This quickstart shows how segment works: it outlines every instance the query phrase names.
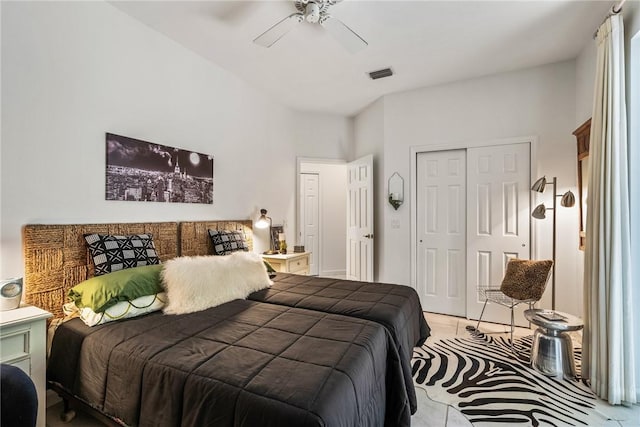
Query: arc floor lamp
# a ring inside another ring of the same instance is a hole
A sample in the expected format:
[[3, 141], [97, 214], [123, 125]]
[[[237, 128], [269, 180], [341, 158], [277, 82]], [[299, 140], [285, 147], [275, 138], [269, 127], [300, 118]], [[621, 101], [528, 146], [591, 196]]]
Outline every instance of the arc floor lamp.
[[[552, 310], [555, 310], [556, 292], [556, 218], [557, 198], [561, 198], [560, 204], [564, 207], [573, 207], [575, 204], [575, 195], [570, 191], [568, 191], [563, 194], [557, 194], [557, 177], [553, 177], [552, 183], [553, 199], [553, 207], [548, 208], [542, 203], [537, 206], [532, 212], [532, 217], [536, 219], [545, 219], [547, 210], [553, 210], [552, 223], [553, 234], [552, 239], [552, 258], [553, 262], [552, 273]], [[532, 191], [543, 193], [547, 184], [546, 176], [544, 176], [536, 181], [531, 188]]]

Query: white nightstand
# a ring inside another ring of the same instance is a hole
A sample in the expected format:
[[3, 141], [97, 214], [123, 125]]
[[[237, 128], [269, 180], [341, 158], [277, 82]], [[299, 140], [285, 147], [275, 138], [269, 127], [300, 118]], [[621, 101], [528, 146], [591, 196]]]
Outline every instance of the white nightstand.
[[0, 362], [9, 364], [20, 368], [30, 376], [35, 385], [38, 396], [38, 412], [37, 425], [41, 427], [45, 426], [46, 390], [46, 319], [53, 315], [48, 312], [33, 306], [22, 306], [16, 309], [7, 311], [0, 311]]
[[273, 254], [273, 255], [262, 254], [262, 258], [270, 263], [275, 270], [279, 272], [290, 273], [305, 275], [309, 275], [309, 270], [310, 252], [303, 252], [301, 253]]

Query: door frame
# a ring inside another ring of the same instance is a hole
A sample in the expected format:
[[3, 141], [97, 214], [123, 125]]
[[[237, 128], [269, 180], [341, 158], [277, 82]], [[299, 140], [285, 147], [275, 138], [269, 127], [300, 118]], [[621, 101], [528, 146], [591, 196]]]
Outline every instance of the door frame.
[[[530, 182], [534, 182], [538, 177], [538, 167], [537, 156], [538, 136], [522, 136], [518, 137], [477, 141], [463, 141], [448, 143], [441, 143], [426, 145], [411, 146], [410, 153], [410, 216], [410, 231], [411, 243], [410, 268], [411, 278], [410, 285], [417, 290], [417, 171], [417, 157], [418, 153], [463, 149], [523, 143], [530, 143]], [[530, 237], [529, 235], [532, 257], [539, 258], [539, 246], [536, 238], [537, 234], [537, 221], [531, 221], [530, 217]], [[534, 192], [530, 191], [530, 206], [536, 206], [536, 202]]]

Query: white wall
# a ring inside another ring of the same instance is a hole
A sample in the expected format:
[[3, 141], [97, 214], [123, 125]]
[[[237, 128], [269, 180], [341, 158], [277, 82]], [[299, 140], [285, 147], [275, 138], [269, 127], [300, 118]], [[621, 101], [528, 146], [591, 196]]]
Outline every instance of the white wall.
[[384, 225], [384, 213], [386, 209], [393, 209], [386, 202], [386, 191], [387, 183], [384, 176], [384, 98], [379, 98], [357, 115], [354, 119], [354, 148], [352, 160], [371, 154], [374, 160], [373, 171], [374, 187], [376, 191], [374, 195], [374, 280], [379, 281], [382, 276], [382, 271], [384, 255], [384, 236], [386, 227]]
[[588, 40], [576, 59], [576, 117], [575, 122], [576, 128], [587, 120], [592, 117], [593, 103], [593, 98], [595, 78], [596, 56], [596, 45], [595, 40]]
[[295, 143], [299, 151], [303, 151], [306, 157], [323, 158], [346, 160], [351, 157], [353, 148], [353, 120], [344, 116], [316, 113], [298, 112], [294, 112], [294, 118], [293, 135]]
[[[347, 211], [347, 183], [346, 162], [322, 162], [322, 160], [312, 161], [301, 160], [299, 167], [300, 173], [314, 173], [319, 175], [319, 241], [320, 253], [316, 254], [319, 268], [319, 276], [340, 276], [346, 274], [346, 237], [347, 229], [346, 225]], [[306, 247], [307, 252], [310, 247]]]
[[[534, 166], [534, 175], [558, 176], [558, 192], [563, 193], [569, 189], [576, 191], [576, 165], [575, 140], [571, 132], [575, 129], [575, 61], [568, 61], [550, 65], [389, 95], [384, 98], [384, 161], [383, 176], [387, 177], [396, 171], [405, 178], [405, 205], [395, 212], [384, 209], [384, 243], [380, 280], [404, 284], [410, 284], [410, 211], [409, 201], [410, 151], [412, 146], [445, 144], [449, 142], [483, 141], [524, 136], [537, 136], [537, 162]], [[581, 314], [581, 298], [575, 297], [582, 294], [581, 284], [576, 282], [574, 273], [577, 257], [578, 212], [576, 208], [558, 210], [557, 309], [571, 313]], [[551, 221], [536, 223], [539, 246], [533, 257], [551, 257]], [[533, 200], [533, 204], [543, 201], [550, 203], [549, 192]], [[384, 197], [385, 187], [379, 186], [376, 196]], [[391, 228], [391, 220], [399, 221], [399, 228]], [[361, 140], [357, 124], [356, 118], [356, 141]], [[548, 291], [546, 299], [551, 301]]]
[[[334, 156], [345, 152], [350, 143], [349, 121], [339, 117], [320, 117], [318, 126], [314, 125], [315, 116], [293, 112], [275, 103], [237, 78], [105, 3], [99, 2], [2, 2], [2, 114], [0, 244], [2, 251], [0, 277], [22, 275], [21, 228], [25, 223], [66, 223], [160, 221], [256, 218], [260, 207], [267, 207], [272, 218], [287, 221], [287, 233], [294, 234], [296, 156]], [[214, 205], [164, 204], [105, 201], [105, 131], [214, 155]], [[316, 145], [314, 138], [298, 138], [301, 128], [343, 129]], [[256, 250], [263, 250], [267, 243], [257, 238]]]

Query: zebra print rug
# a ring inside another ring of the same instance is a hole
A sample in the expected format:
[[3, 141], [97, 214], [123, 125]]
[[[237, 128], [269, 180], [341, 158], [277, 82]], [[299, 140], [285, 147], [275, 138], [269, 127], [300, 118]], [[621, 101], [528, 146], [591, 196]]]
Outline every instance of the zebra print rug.
[[[415, 348], [412, 361], [413, 377], [416, 385], [425, 389], [430, 399], [454, 406], [475, 426], [531, 425], [568, 426], [595, 426], [604, 424], [608, 419], [595, 410], [597, 398], [580, 379], [570, 381], [546, 377], [529, 367], [529, 358], [532, 336], [515, 339], [516, 358], [511, 350], [510, 341], [473, 331], [470, 338], [454, 338], [430, 340], [421, 348]], [[579, 348], [575, 348], [576, 367], [579, 374], [581, 352]]]

